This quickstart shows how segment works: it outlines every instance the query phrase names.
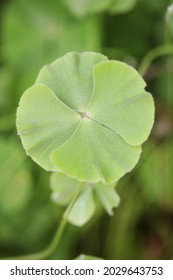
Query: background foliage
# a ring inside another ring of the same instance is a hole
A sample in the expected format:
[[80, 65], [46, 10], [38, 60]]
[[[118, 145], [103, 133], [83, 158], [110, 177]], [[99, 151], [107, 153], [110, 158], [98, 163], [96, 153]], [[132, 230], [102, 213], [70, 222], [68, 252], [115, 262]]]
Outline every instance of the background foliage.
[[[69, 51], [100, 51], [111, 59], [122, 60], [138, 69], [143, 58], [149, 52], [160, 45], [173, 44], [173, 13], [170, 6], [173, 2], [168, 0], [138, 0], [134, 1], [106, 0], [102, 1], [92, 0], [71, 1], [65, 0], [58, 1], [34, 0], [9, 0], [0, 2], [0, 257], [37, 252], [47, 246], [53, 236], [65, 207], [55, 205], [50, 198], [51, 193], [49, 180], [50, 174], [41, 169], [26, 156], [22, 148], [15, 126], [16, 110], [20, 97], [25, 89], [33, 84], [38, 72], [43, 65], [52, 61]], [[109, 217], [100, 206], [99, 201], [95, 216], [82, 228], [77, 228], [69, 224], [61, 242], [60, 246], [50, 258], [69, 259], [74, 258], [81, 253], [109, 259], [173, 259], [173, 252], [173, 139], [173, 55], [169, 54], [153, 60], [146, 72], [144, 78], [148, 84], [147, 90], [152, 93], [155, 100], [156, 110], [156, 121], [149, 140], [144, 144], [142, 157], [134, 171], [124, 177], [117, 185], [117, 190], [121, 197], [121, 202], [119, 207], [115, 209], [115, 216]]]

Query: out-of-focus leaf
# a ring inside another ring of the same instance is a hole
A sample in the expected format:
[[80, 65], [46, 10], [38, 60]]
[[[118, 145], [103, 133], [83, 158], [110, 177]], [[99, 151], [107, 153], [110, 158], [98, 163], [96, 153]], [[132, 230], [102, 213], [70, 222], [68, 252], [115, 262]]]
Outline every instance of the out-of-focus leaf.
[[166, 20], [169, 32], [172, 39], [173, 39], [173, 4], [172, 4], [167, 8], [166, 19]]
[[115, 184], [109, 185], [105, 185], [101, 183], [97, 183], [94, 187], [99, 198], [101, 202], [108, 214], [112, 216], [114, 214], [112, 209], [115, 207], [118, 207], [120, 202], [120, 198], [116, 191], [115, 190]]
[[136, 4], [139, 1], [137, 0], [113, 0], [112, 3], [110, 10], [111, 13], [118, 13], [116, 14], [128, 12], [132, 9], [133, 9]]
[[93, 215], [95, 211], [95, 204], [93, 196], [92, 188], [91, 186], [87, 186], [87, 187], [83, 189], [81, 193], [78, 197], [73, 207], [72, 208], [68, 217], [68, 221], [72, 223], [74, 225], [79, 226], [79, 227], [84, 225], [87, 221], [88, 222]]
[[101, 12], [105, 10], [109, 7], [112, 1], [113, 0], [66, 0], [64, 1], [69, 10], [75, 15], [79, 17], [81, 17], [89, 14]]
[[124, 13], [129, 11], [134, 8], [138, 0], [128, 0], [124, 1], [120, 0], [101, 0], [103, 1], [97, 0], [80, 0], [82, 1], [74, 0], [65, 0], [65, 3], [68, 8], [71, 12], [73, 14], [78, 17], [82, 17], [87, 15], [101, 12], [109, 10], [111, 13]]
[[101, 258], [96, 257], [88, 255], [83, 254], [79, 255], [76, 259], [75, 257], [75, 260], [101, 260]]
[[[113, 215], [113, 208], [119, 206], [120, 198], [115, 190], [115, 184], [105, 185], [101, 182], [93, 184], [85, 182], [83, 184], [81, 193], [78, 198], [74, 206], [69, 218], [69, 222], [75, 225], [80, 226], [86, 223], [92, 216], [94, 212], [95, 208], [95, 201], [93, 201], [93, 195], [96, 195], [99, 199], [101, 203], [109, 215]], [[68, 177], [62, 173], [57, 172], [52, 174], [50, 178], [50, 186], [52, 191], [51, 197], [54, 202], [61, 205], [65, 205], [69, 203], [73, 196], [76, 190], [79, 183], [78, 181], [72, 178]]]
[[32, 191], [32, 182], [30, 173], [27, 167], [25, 162], [26, 158], [24, 154], [19, 145], [15, 142], [11, 140], [4, 140], [2, 137], [0, 140], [0, 175], [1, 173], [0, 180], [0, 210], [5, 213], [9, 215], [13, 215], [20, 212], [25, 208], [27, 204], [30, 199]]
[[52, 174], [50, 178], [50, 186], [52, 191], [53, 191], [51, 195], [52, 200], [58, 204], [62, 205], [66, 205], [69, 203], [73, 196], [77, 187], [78, 182], [76, 180], [66, 176], [64, 174], [57, 172]]
[[[95, 204], [93, 194], [93, 186], [89, 184], [83, 182], [83, 186], [81, 192], [78, 197], [68, 217], [68, 221], [74, 225], [78, 226], [82, 226], [89, 221], [92, 216], [93, 216], [95, 209]], [[57, 172], [59, 173], [53, 173], [50, 178], [50, 186], [53, 191], [51, 195], [52, 200], [56, 203], [61, 205], [65, 205], [69, 203], [73, 196], [78, 186], [79, 182], [75, 179], [68, 177], [62, 173]]]

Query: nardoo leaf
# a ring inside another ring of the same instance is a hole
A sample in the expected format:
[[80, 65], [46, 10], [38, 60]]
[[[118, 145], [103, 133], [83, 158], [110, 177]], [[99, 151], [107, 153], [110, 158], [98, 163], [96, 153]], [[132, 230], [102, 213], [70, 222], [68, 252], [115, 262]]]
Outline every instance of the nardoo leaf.
[[[78, 197], [78, 198], [73, 207], [68, 220], [71, 223], [77, 226], [83, 225], [88, 222], [94, 213], [96, 206], [96, 199], [99, 199], [102, 205], [106, 211], [109, 215], [113, 215], [113, 208], [118, 206], [120, 202], [120, 198], [115, 189], [115, 183], [109, 185], [105, 185], [101, 182], [92, 184], [87, 182], [82, 184], [81, 194]], [[50, 187], [52, 191], [51, 198], [53, 202], [59, 205], [67, 205], [72, 199], [78, 187], [79, 182], [72, 178], [68, 177], [62, 173], [58, 172], [51, 173], [50, 182]]]
[[95, 209], [95, 204], [92, 190], [91, 186], [84, 187], [81, 193], [77, 199], [68, 217], [68, 221], [74, 225], [79, 226], [79, 227], [84, 225], [85, 223], [89, 221], [92, 216], [94, 215]]
[[139, 146], [134, 147], [129, 145], [115, 132], [87, 118], [83, 120], [78, 129], [71, 139], [68, 141], [57, 150], [53, 152], [51, 158], [55, 164], [62, 171], [77, 179], [82, 181], [95, 182], [101, 181], [104, 183], [110, 183], [119, 179], [125, 174], [123, 173], [129, 172], [135, 165], [139, 158], [141, 151]]
[[65, 105], [60, 101], [50, 88], [44, 85], [37, 85], [37, 84], [26, 90], [20, 101], [17, 116], [17, 122], [18, 132], [21, 137], [23, 145], [29, 155], [40, 165], [47, 170], [53, 171], [57, 170], [50, 160], [50, 155], [52, 151], [69, 139], [76, 129], [78, 125], [80, 119], [78, 115], [71, 110]]
[[36, 83], [42, 83], [46, 85], [53, 90], [56, 96], [69, 107], [74, 110], [82, 111], [86, 109], [92, 96], [93, 84], [92, 70], [95, 65], [107, 59], [106, 57], [100, 54], [96, 53], [87, 53], [87, 52], [80, 55], [76, 53], [69, 53], [61, 58], [55, 60], [52, 64], [44, 66], [41, 70], [37, 78]]
[[115, 184], [107, 185], [105, 185], [101, 183], [97, 183], [94, 187], [95, 190], [102, 204], [109, 215], [111, 216], [115, 213], [113, 213], [113, 208], [118, 207], [120, 202], [120, 198], [116, 191], [115, 190]]
[[108, 184], [116, 181], [121, 178], [124, 174], [132, 170], [138, 161], [141, 153], [141, 145], [147, 138], [153, 125], [154, 115], [154, 106], [152, 98], [150, 94], [145, 92], [145, 83], [136, 70], [122, 62], [116, 61], [110, 61], [104, 56], [98, 53], [87, 52], [82, 54], [70, 53], [43, 68], [40, 72], [35, 84], [25, 92], [20, 102], [17, 114], [17, 129], [27, 153], [40, 165], [47, 170], [54, 171], [60, 171], [71, 177], [81, 181], [92, 182], [102, 182]]
[[52, 173], [50, 179], [50, 185], [52, 192], [51, 197], [54, 202], [61, 205], [67, 205], [71, 200], [77, 188], [78, 184], [78, 183], [76, 180], [64, 175], [65, 174], [58, 172], [54, 172], [56, 173]]
[[120, 0], [83, 0], [77, 1], [79, 0], [64, 0], [64, 3], [71, 13], [78, 17], [83, 17], [89, 14], [97, 13], [106, 11], [110, 11], [112, 13], [119, 14], [123, 13], [128, 12], [134, 8], [138, 0], [125, 0], [127, 1]]
[[93, 97], [89, 108], [88, 109], [88, 113], [97, 121], [109, 127], [117, 133], [129, 144], [133, 146], [139, 145], [146, 140], [150, 132], [154, 117], [153, 104], [151, 95], [144, 91], [145, 83], [136, 70], [122, 62], [109, 61], [96, 66], [94, 69], [94, 77], [95, 85]]

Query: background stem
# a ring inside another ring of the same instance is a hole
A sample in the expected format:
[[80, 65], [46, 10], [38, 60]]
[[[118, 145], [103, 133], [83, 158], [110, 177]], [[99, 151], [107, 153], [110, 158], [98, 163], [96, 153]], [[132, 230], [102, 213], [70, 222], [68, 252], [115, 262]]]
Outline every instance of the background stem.
[[81, 190], [82, 184], [82, 182], [80, 182], [73, 197], [66, 210], [57, 229], [57, 230], [52, 240], [46, 249], [43, 250], [37, 253], [25, 255], [18, 256], [6, 258], [7, 261], [7, 259], [14, 260], [36, 260], [45, 259], [53, 253], [59, 244], [60, 241], [66, 225], [67, 223], [68, 216], [79, 194]]
[[151, 62], [155, 59], [160, 56], [171, 54], [173, 54], [173, 44], [168, 44], [170, 45], [166, 45], [160, 46], [159, 47], [152, 49], [154, 50], [149, 51], [143, 59], [138, 69], [138, 72], [143, 76], [145, 75], [148, 69], [151, 64]]

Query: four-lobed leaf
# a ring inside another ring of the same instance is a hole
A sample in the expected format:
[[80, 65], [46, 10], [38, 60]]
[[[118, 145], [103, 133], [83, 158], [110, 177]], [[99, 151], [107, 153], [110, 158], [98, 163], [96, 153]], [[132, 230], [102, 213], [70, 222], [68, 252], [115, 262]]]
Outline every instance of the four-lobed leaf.
[[93, 183], [98, 182], [109, 184], [118, 180], [126, 173], [132, 170], [138, 161], [141, 153], [141, 144], [147, 139], [153, 124], [154, 116], [154, 107], [153, 100], [150, 94], [145, 91], [145, 83], [135, 69], [122, 62], [116, 61], [109, 61], [104, 55], [97, 53], [89, 52], [78, 54], [73, 52], [68, 54], [63, 57], [58, 59], [51, 64], [43, 67], [38, 76], [35, 84], [25, 92], [21, 99], [17, 113], [17, 128], [26, 152], [40, 165], [47, 170], [52, 171], [60, 171], [71, 177], [81, 181], [89, 182]]

